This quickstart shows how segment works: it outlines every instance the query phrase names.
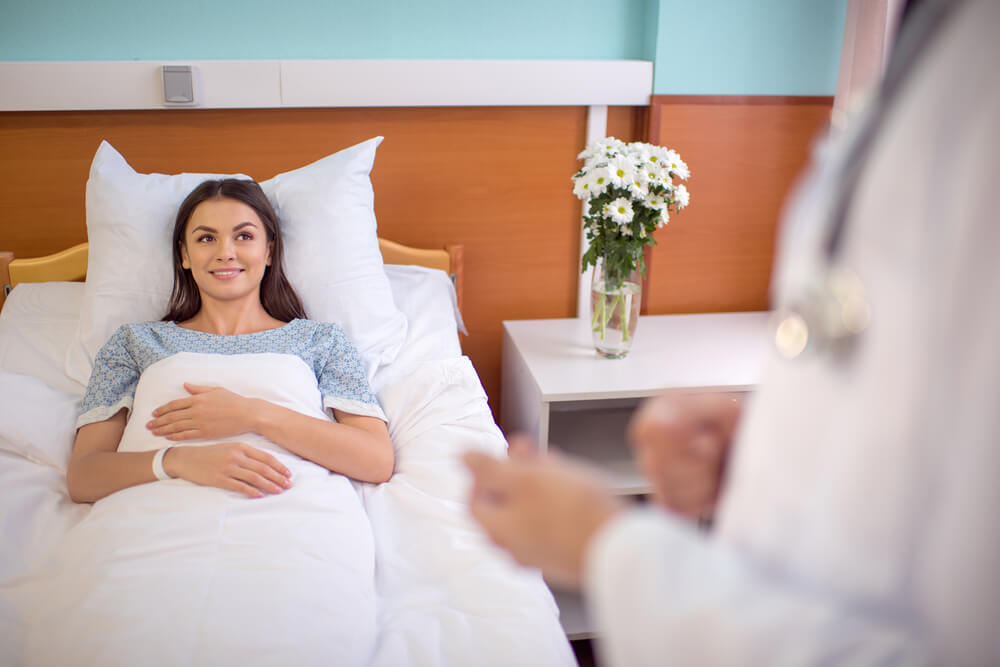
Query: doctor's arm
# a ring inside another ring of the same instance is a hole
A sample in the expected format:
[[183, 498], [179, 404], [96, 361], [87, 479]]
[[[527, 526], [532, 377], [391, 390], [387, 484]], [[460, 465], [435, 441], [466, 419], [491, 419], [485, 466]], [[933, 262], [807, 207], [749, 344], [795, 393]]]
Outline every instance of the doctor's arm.
[[630, 509], [603, 487], [598, 477], [574, 462], [514, 454], [509, 462], [472, 452], [465, 457], [475, 480], [469, 509], [493, 540], [523, 565], [541, 568], [551, 582], [583, 588], [600, 637], [600, 646], [609, 664], [623, 666], [660, 665], [673, 661], [688, 665], [925, 664], [927, 659], [917, 633], [898, 618], [797, 585], [759, 567], [733, 547], [699, 533], [690, 522], [681, 521], [661, 509]]
[[656, 665], [672, 659], [687, 665], [811, 665], [823, 664], [904, 665], [931, 664], [931, 653], [920, 627], [898, 610], [873, 608], [862, 601], [849, 599], [821, 586], [805, 585], [786, 573], [769, 571], [732, 545], [707, 536], [656, 509], [633, 509], [604, 524], [587, 545], [583, 583], [589, 611], [601, 633], [601, 649], [609, 665]]

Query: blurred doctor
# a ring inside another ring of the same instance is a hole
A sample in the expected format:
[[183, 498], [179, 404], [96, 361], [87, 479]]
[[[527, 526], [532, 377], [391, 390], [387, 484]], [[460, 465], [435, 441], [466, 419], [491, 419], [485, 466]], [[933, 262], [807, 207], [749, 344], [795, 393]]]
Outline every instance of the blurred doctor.
[[[662, 397], [642, 406], [629, 430], [640, 465], [654, 485], [656, 503], [626, 507], [575, 462], [515, 453], [506, 462], [472, 454], [465, 459], [475, 478], [470, 509], [494, 540], [525, 564], [542, 568], [550, 578], [582, 587], [597, 628], [604, 665], [1000, 664], [1000, 303], [1000, 3], [993, 0], [925, 1], [908, 17], [877, 100], [851, 122], [845, 135], [826, 143], [787, 209], [773, 289], [776, 317], [774, 350], [744, 416], [728, 397]], [[715, 528], [707, 534], [684, 518], [711, 509], [718, 495]]]

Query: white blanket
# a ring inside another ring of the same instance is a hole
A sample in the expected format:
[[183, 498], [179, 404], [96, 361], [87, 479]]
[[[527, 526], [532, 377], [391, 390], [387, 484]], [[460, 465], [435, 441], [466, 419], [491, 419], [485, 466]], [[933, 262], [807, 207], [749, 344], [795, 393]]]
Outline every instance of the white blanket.
[[[253, 501], [238, 493], [176, 480], [139, 485], [115, 493], [95, 503], [88, 516], [65, 535], [52, 558], [24, 590], [29, 596], [23, 657], [28, 665], [72, 665], [364, 664], [373, 651], [375, 636], [374, 550], [370, 525], [352, 483], [253, 434], [232, 438], [273, 452], [293, 471], [293, 488], [281, 494]], [[301, 360], [289, 355], [211, 355], [179, 354], [155, 364], [142, 375], [120, 450], [139, 451], [161, 447], [165, 441], [150, 435], [144, 426], [153, 408], [185, 394], [183, 382], [218, 384], [242, 395], [271, 398], [282, 396], [287, 406], [305, 413], [323, 415], [313, 375]]]
[[389, 484], [364, 486], [364, 501], [375, 532], [377, 570], [379, 638], [372, 664], [387, 667], [407, 665], [497, 666], [524, 665], [573, 665], [577, 664], [558, 620], [558, 608], [538, 573], [521, 568], [489, 543], [468, 513], [467, 498], [470, 481], [459, 458], [470, 447], [502, 456], [507, 444], [492, 418], [485, 394], [469, 359], [460, 358], [423, 364], [408, 379], [381, 393], [380, 398], [389, 419], [391, 436], [397, 450], [397, 469]]
[[[43, 564], [26, 572], [0, 572], [0, 661], [3, 665], [173, 665], [223, 664], [450, 665], [575, 664], [559, 625], [555, 605], [537, 573], [518, 568], [491, 546], [468, 516], [465, 501], [468, 481], [457, 457], [469, 446], [499, 453], [506, 444], [492, 420], [483, 390], [467, 358], [428, 362], [380, 394], [398, 456], [395, 477], [383, 485], [353, 484], [264, 441], [255, 443], [276, 453], [294, 472], [294, 489], [259, 501], [177, 480], [140, 485], [108, 496], [76, 523], [67, 510], [81, 507], [50, 499], [57, 491], [45, 487], [47, 502], [23, 520], [37, 526], [57, 518], [72, 527], [55, 542]], [[146, 423], [142, 415], [164, 401], [164, 376], [154, 386], [137, 393], [132, 424]], [[123, 447], [146, 450], [160, 445], [142, 429], [124, 439]], [[274, 389], [274, 366], [255, 383], [265, 392]], [[252, 388], [225, 385], [243, 394]], [[40, 474], [54, 471], [31, 464]]]

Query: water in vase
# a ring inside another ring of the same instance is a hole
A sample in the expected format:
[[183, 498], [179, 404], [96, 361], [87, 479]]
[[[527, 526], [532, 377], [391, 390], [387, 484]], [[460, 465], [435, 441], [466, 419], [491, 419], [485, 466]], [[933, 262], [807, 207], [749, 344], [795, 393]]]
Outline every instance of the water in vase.
[[620, 358], [625, 356], [631, 347], [637, 325], [641, 300], [641, 285], [628, 281], [622, 282], [619, 288], [608, 290], [602, 280], [597, 282], [592, 286], [591, 303], [591, 323], [593, 344], [599, 353], [608, 358]]

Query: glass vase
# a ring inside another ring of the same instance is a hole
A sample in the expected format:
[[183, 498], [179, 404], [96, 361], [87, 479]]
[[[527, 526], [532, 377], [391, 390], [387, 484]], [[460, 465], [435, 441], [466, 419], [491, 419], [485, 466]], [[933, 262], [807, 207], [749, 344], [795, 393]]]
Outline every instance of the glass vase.
[[598, 257], [593, 273], [591, 291], [591, 311], [590, 315], [593, 343], [598, 353], [607, 358], [621, 358], [626, 356], [633, 343], [639, 316], [642, 285], [640, 271], [634, 270], [625, 275], [614, 271], [607, 271], [603, 258]]

